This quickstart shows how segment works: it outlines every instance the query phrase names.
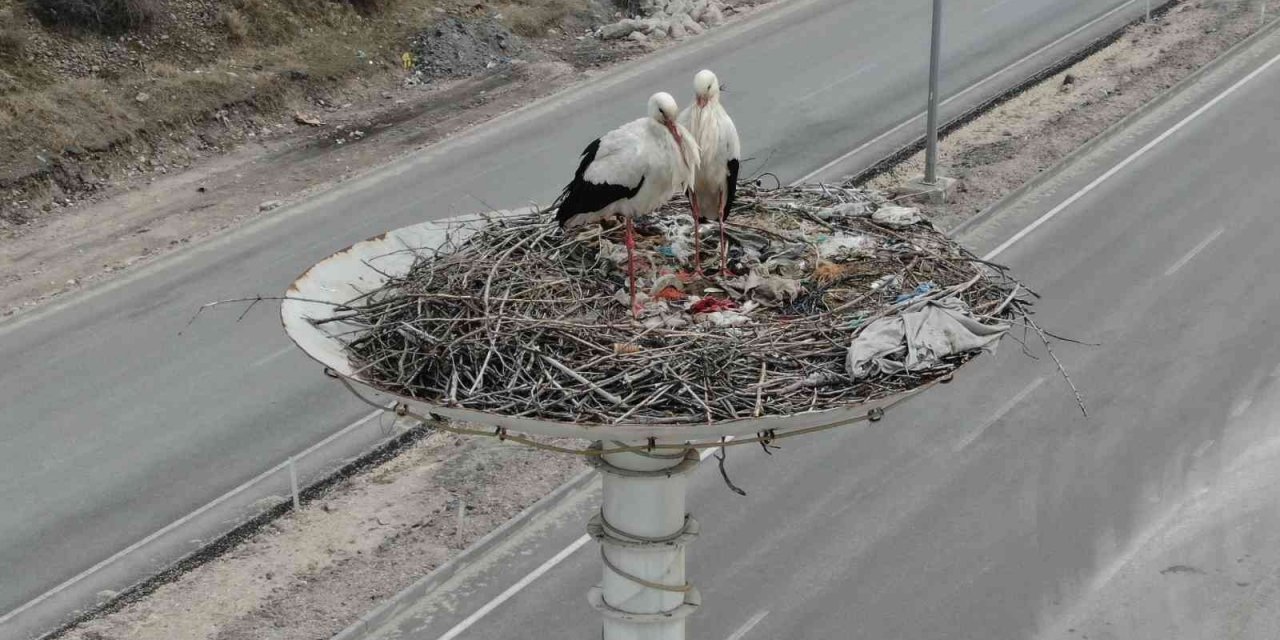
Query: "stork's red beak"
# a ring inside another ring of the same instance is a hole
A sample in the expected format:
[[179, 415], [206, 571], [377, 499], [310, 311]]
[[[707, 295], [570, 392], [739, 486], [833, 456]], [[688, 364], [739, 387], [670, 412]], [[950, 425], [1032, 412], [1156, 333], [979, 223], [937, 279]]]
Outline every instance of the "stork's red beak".
[[674, 121], [667, 119], [665, 122], [667, 128], [679, 146], [683, 146], [683, 142], [682, 137]]

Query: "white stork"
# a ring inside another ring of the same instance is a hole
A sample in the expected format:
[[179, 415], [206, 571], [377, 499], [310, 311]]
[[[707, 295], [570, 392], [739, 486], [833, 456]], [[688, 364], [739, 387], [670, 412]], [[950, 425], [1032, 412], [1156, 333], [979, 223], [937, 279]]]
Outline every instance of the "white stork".
[[[735, 198], [740, 156], [740, 140], [734, 123], [720, 102], [720, 87], [717, 77], [709, 70], [701, 70], [694, 78], [695, 101], [680, 114], [678, 123], [689, 130], [699, 149], [700, 161], [689, 195], [694, 218], [695, 266], [697, 272], [701, 275], [699, 221], [717, 219], [720, 223], [720, 268], [722, 273], [726, 271], [727, 254], [724, 221]], [[716, 211], [715, 215], [703, 215], [708, 211]]]
[[633, 216], [651, 213], [670, 200], [674, 194], [685, 191], [692, 182], [694, 172], [699, 162], [698, 149], [689, 139], [689, 132], [677, 123], [678, 106], [670, 94], [661, 91], [648, 98], [648, 116], [630, 122], [600, 137], [588, 145], [581, 155], [581, 161], [573, 179], [560, 195], [556, 218], [563, 229], [620, 215], [626, 219], [626, 244], [629, 259], [628, 274], [633, 315], [637, 316]]

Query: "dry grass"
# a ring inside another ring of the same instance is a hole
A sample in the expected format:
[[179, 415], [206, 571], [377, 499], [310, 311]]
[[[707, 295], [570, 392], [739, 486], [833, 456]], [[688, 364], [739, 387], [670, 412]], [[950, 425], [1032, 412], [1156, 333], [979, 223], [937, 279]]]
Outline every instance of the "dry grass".
[[581, 0], [521, 0], [505, 7], [502, 11], [505, 20], [515, 34], [527, 37], [545, 36], [549, 29], [558, 25], [571, 14], [585, 9], [585, 3]]
[[[400, 56], [415, 32], [437, 17], [436, 9], [457, 9], [457, 3], [439, 0], [206, 0], [0, 0], [0, 185], [40, 184], [67, 150], [107, 151], [139, 138], [160, 139], [173, 126], [186, 131], [188, 123], [201, 123], [221, 109], [271, 118], [302, 107], [302, 100], [340, 88], [346, 83], [370, 81], [401, 72]], [[521, 33], [543, 35], [551, 25], [585, 6], [586, 0], [505, 0], [514, 11], [509, 15]], [[121, 42], [116, 36], [81, 28], [74, 33], [51, 26], [76, 24], [100, 31], [148, 23], [149, 27], [130, 35], [128, 59], [117, 55]], [[34, 12], [42, 12], [45, 22], [30, 20]], [[499, 6], [484, 4], [486, 12]]]
[[353, 30], [359, 31], [362, 24], [372, 21], [378, 22], [380, 16], [389, 12], [398, 5], [398, 0], [346, 0], [342, 2], [324, 2], [313, 0], [230, 0], [220, 16], [230, 40], [235, 43], [253, 43], [261, 45], [278, 45], [290, 42], [307, 33], [313, 33], [326, 29], [336, 29], [340, 38], [327, 37], [330, 42], [346, 42]]
[[0, 147], [15, 151], [22, 150], [21, 160], [34, 160], [33, 151], [40, 151], [35, 142], [43, 143], [43, 148], [64, 148], [73, 144], [89, 148], [106, 147], [111, 141], [142, 124], [139, 116], [122, 108], [120, 101], [111, 96], [107, 86], [98, 80], [80, 79], [64, 83], [43, 91], [29, 92], [0, 97]]
[[[407, 27], [396, 25], [394, 16], [362, 16], [354, 6], [341, 2], [314, 2], [303, 0], [229, 0], [214, 24], [226, 29], [228, 40], [237, 45], [235, 55], [202, 67], [152, 60], [143, 69], [112, 76], [46, 82], [32, 65], [8, 63], [21, 60], [27, 28], [0, 22], [0, 175], [24, 175], [37, 170], [71, 146], [103, 151], [144, 132], [201, 120], [221, 108], [248, 103], [263, 113], [277, 112], [312, 86], [393, 68], [397, 61], [389, 43], [406, 34]], [[380, 3], [359, 3], [366, 10], [391, 5]]]
[[[269, 0], [232, 0], [227, 11], [233, 14], [238, 22], [239, 33], [231, 32], [232, 37], [238, 36], [238, 40], [244, 42], [269, 43], [281, 43], [290, 41], [303, 32], [303, 19], [283, 4]], [[229, 33], [232, 27], [228, 24]]]
[[155, 19], [164, 8], [163, 0], [28, 0], [28, 4], [32, 12], [46, 24], [92, 29], [108, 33], [127, 31], [141, 27]]
[[243, 43], [248, 40], [249, 34], [249, 26], [245, 17], [236, 8], [225, 8], [221, 14], [223, 25], [227, 32], [230, 41], [237, 44]]
[[15, 20], [12, 10], [0, 5], [0, 69], [15, 66], [21, 59], [25, 50], [27, 37]]
[[76, 147], [92, 150], [105, 150], [148, 129], [200, 119], [207, 113], [231, 104], [253, 102], [267, 109], [278, 107], [285, 96], [288, 83], [277, 74], [232, 75], [222, 70], [196, 74], [168, 65], [158, 65], [150, 79], [117, 86], [96, 78], [74, 79], [39, 90], [0, 95], [0, 148], [8, 152], [0, 156], [0, 173], [29, 172], [50, 160], [48, 150]]

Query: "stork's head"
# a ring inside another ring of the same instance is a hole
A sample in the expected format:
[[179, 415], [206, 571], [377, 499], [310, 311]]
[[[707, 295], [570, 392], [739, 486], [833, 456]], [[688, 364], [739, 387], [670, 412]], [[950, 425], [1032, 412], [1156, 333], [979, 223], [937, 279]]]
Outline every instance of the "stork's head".
[[720, 85], [717, 77], [712, 71], [704, 69], [696, 74], [694, 79], [695, 99], [698, 107], [705, 107], [711, 102], [717, 99], [720, 93]]
[[665, 127], [679, 144], [683, 144], [682, 137], [677, 126], [678, 108], [676, 101], [669, 93], [660, 92], [652, 95], [648, 104], [649, 115]]

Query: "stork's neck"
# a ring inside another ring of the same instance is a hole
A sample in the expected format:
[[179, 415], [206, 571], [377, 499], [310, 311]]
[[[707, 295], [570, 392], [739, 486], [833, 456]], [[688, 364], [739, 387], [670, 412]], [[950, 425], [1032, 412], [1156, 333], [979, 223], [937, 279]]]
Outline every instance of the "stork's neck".
[[691, 122], [694, 126], [691, 129], [702, 126], [712, 126], [726, 113], [718, 98], [712, 98], [707, 102], [705, 106], [693, 105], [693, 110]]
[[690, 133], [693, 138], [702, 157], [714, 156], [718, 149], [720, 142], [720, 123], [722, 110], [714, 98], [703, 107], [694, 105], [689, 124]]
[[680, 135], [668, 130], [663, 124], [656, 124], [662, 130], [660, 135], [671, 141], [679, 159], [683, 176], [680, 180], [681, 184], [687, 185], [691, 183], [693, 174], [699, 162], [699, 156], [697, 142], [691, 139], [691, 132], [685, 129], [679, 124], [675, 125], [675, 129]]

